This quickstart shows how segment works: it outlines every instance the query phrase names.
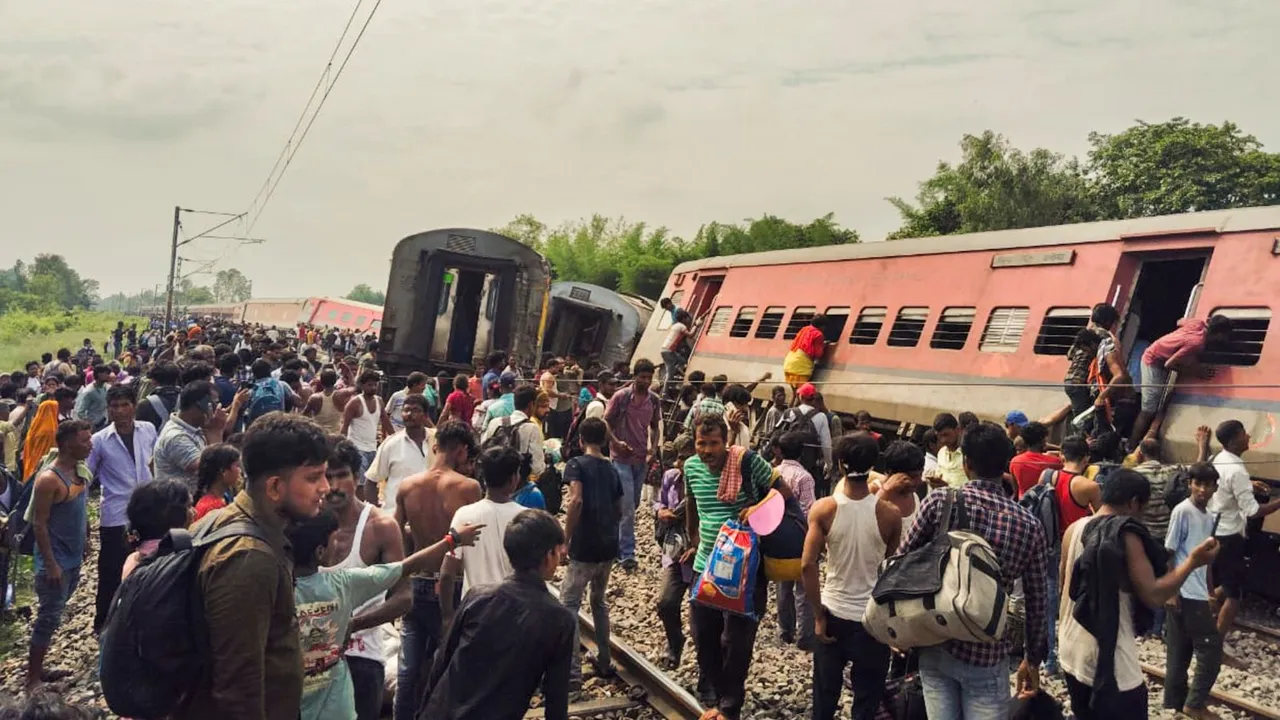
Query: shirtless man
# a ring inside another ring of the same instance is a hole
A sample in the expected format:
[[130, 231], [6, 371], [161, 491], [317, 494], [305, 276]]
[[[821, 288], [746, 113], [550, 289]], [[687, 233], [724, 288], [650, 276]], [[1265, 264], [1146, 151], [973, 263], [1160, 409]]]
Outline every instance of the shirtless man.
[[[468, 426], [460, 422], [448, 422], [438, 428], [435, 434], [432, 463], [426, 472], [410, 476], [401, 483], [396, 494], [395, 521], [404, 534], [404, 542], [410, 549], [430, 546], [449, 533], [452, 519], [459, 508], [479, 501], [483, 494], [479, 482], [463, 474], [469, 470], [479, 450], [474, 435]], [[431, 660], [442, 639], [442, 612], [436, 586], [438, 573], [412, 578], [412, 610], [403, 621], [394, 717], [398, 720], [414, 720], [421, 699], [421, 689], [429, 671]], [[451, 581], [446, 587], [461, 587]]]
[[[331, 489], [325, 499], [327, 507], [337, 515], [340, 524], [326, 548], [323, 564], [328, 569], [360, 568], [403, 560], [405, 553], [402, 536], [394, 518], [356, 497], [356, 480], [362, 460], [358, 450], [346, 438], [332, 437], [330, 443], [330, 457], [326, 473]], [[407, 578], [401, 580], [384, 598], [376, 598], [357, 609], [349, 626], [350, 637], [345, 654], [353, 687], [358, 720], [377, 720], [381, 715], [385, 682], [385, 625], [404, 615], [411, 606], [411, 588]]]

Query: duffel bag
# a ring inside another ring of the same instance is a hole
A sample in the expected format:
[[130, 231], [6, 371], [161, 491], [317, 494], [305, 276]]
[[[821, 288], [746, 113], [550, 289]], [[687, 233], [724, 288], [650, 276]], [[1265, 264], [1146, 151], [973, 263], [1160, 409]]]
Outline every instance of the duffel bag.
[[950, 530], [952, 509], [956, 505], [960, 528], [968, 528], [968, 520], [962, 492], [950, 489], [944, 501], [937, 532], [928, 545], [884, 561], [867, 607], [863, 623], [868, 632], [881, 642], [900, 649], [933, 646], [952, 640], [987, 643], [996, 642], [1004, 636], [1007, 620], [1007, 596], [1002, 584], [999, 562], [989, 543], [981, 536], [963, 529]]

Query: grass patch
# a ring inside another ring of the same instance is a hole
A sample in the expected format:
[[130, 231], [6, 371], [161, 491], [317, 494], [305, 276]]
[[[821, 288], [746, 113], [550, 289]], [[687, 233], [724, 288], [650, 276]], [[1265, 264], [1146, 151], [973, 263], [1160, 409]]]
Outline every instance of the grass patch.
[[142, 331], [146, 325], [145, 319], [116, 313], [85, 312], [42, 313], [13, 312], [0, 315], [0, 373], [22, 368], [30, 360], [39, 361], [43, 352], [55, 353], [59, 348], [66, 347], [74, 353], [82, 345], [85, 338], [89, 338], [100, 352], [103, 342], [119, 320], [128, 324], [138, 322]]

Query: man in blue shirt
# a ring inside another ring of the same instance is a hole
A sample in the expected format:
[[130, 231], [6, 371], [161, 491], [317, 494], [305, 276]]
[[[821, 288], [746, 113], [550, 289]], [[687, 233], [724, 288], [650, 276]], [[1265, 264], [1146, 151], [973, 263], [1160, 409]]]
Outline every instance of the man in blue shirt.
[[[1192, 572], [1183, 584], [1165, 620], [1166, 660], [1163, 706], [1196, 718], [1208, 718], [1207, 701], [1220, 669], [1223, 656], [1223, 637], [1217, 630], [1217, 604], [1210, 594], [1208, 582], [1208, 567], [1199, 567]], [[1195, 547], [1214, 535], [1218, 517], [1206, 509], [1217, 489], [1219, 473], [1212, 464], [1200, 462], [1190, 468], [1190, 495], [1172, 510], [1165, 540], [1165, 547], [1174, 553], [1177, 565], [1184, 562]], [[1193, 654], [1197, 663], [1194, 677], [1188, 687], [1188, 671]]]
[[120, 581], [124, 563], [130, 551], [126, 535], [128, 521], [126, 511], [132, 491], [137, 486], [151, 481], [150, 464], [158, 433], [151, 423], [135, 421], [136, 401], [133, 389], [128, 386], [116, 386], [107, 391], [107, 410], [111, 423], [92, 436], [92, 448], [87, 461], [89, 469], [102, 488], [99, 535], [100, 541], [94, 632], [100, 632]]

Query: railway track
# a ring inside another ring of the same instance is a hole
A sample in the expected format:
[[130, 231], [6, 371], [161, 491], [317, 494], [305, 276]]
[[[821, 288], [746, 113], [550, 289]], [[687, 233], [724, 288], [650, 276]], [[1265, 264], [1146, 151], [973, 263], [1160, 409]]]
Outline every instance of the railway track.
[[1280, 646], [1280, 629], [1275, 628], [1245, 620], [1237, 619], [1234, 624], [1236, 630], [1251, 632], [1261, 639], [1275, 645]]
[[[647, 706], [660, 717], [675, 720], [698, 720], [704, 712], [697, 699], [663, 671], [644, 657], [640, 652], [611, 634], [610, 648], [618, 679], [629, 688], [625, 696], [614, 696], [571, 703], [568, 714], [572, 717], [590, 717]], [[595, 653], [597, 649], [594, 638], [594, 622], [585, 612], [590, 612], [584, 603], [583, 612], [578, 615], [580, 642], [586, 652]], [[527, 720], [544, 717], [540, 709], [535, 709], [525, 716]], [[549, 582], [548, 589], [558, 600], [558, 589]]]
[[[1267, 720], [1280, 720], [1280, 709], [1264, 706], [1256, 702], [1222, 690], [1216, 687], [1210, 693], [1213, 702], [1237, 713], [1244, 713], [1249, 717]], [[1141, 666], [1143, 673], [1157, 682], [1163, 684], [1165, 673], [1163, 668], [1143, 662]]]

